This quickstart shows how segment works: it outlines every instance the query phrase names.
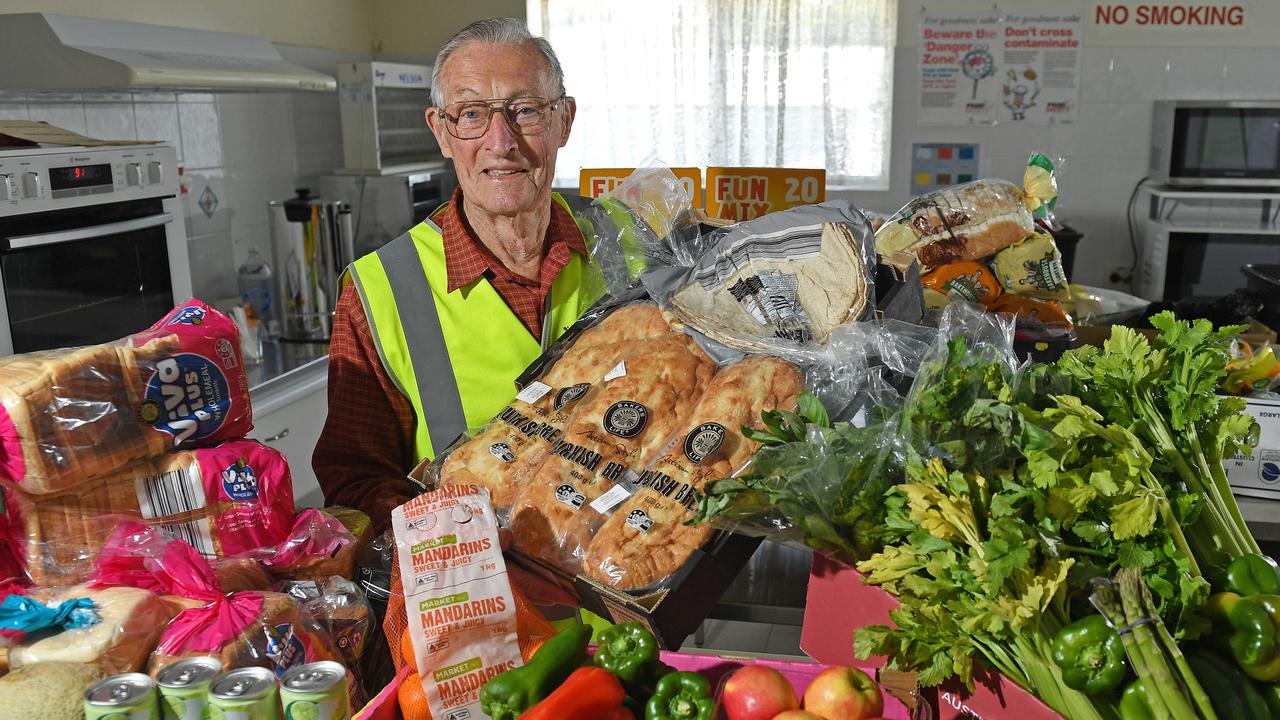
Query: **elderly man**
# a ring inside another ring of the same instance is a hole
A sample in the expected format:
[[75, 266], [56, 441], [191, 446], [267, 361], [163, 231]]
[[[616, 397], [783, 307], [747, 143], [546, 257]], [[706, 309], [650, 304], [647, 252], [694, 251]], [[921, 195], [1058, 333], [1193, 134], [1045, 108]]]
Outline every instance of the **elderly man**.
[[563, 198], [551, 192], [557, 152], [568, 140], [577, 108], [563, 88], [563, 71], [550, 45], [511, 18], [476, 21], [456, 34], [437, 55], [432, 82], [432, 104], [425, 116], [445, 156], [452, 159], [460, 185], [449, 203], [401, 237], [353, 263], [337, 307], [330, 354], [328, 419], [312, 460], [327, 503], [352, 506], [369, 513], [378, 529], [387, 527], [390, 511], [413, 493], [405, 474], [424, 458], [432, 458], [463, 432], [478, 429], [514, 397], [516, 377], [596, 299], [588, 287], [587, 249], [570, 207], [582, 207], [582, 198]]

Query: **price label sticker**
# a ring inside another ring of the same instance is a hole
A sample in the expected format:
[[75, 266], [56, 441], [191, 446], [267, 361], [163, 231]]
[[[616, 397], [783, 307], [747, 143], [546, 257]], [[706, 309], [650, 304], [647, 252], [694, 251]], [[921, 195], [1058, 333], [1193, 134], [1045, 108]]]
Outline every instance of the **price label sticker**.
[[531, 404], [536, 402], [550, 392], [552, 388], [548, 385], [536, 381], [529, 384], [517, 394], [516, 399]]
[[609, 512], [620, 503], [630, 497], [631, 493], [625, 485], [620, 484], [616, 484], [608, 491], [590, 503], [590, 507], [597, 512], [604, 514]]
[[603, 377], [606, 382], [626, 376], [627, 372], [624, 360], [620, 362]]

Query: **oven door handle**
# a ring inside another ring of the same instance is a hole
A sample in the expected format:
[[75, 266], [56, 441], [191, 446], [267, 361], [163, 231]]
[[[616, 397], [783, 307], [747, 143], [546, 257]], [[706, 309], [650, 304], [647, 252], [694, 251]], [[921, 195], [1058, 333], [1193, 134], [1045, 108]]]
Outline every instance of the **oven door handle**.
[[37, 234], [11, 237], [7, 239], [8, 249], [19, 249], [52, 245], [125, 233], [156, 227], [173, 222], [174, 214], [166, 212], [135, 219], [43, 234]]

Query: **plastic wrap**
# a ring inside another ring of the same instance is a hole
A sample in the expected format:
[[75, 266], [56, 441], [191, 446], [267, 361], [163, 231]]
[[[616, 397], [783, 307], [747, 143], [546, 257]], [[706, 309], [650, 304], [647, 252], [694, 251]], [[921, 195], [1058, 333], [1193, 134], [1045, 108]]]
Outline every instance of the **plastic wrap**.
[[684, 525], [690, 510], [696, 507], [706, 483], [733, 474], [749, 460], [760, 445], [742, 434], [743, 425], [763, 429], [760, 419], [763, 410], [793, 409], [805, 379], [800, 368], [770, 356], [752, 356], [722, 369], [709, 383], [699, 400], [678, 424], [663, 453], [642, 471], [634, 483], [616, 485], [632, 492], [604, 511], [612, 513], [598, 530], [590, 534], [591, 515], [578, 518], [588, 527], [570, 530], [569, 537], [589, 537], [586, 547], [579, 549], [585, 574], [601, 582], [630, 591], [651, 589], [677, 573], [714, 532], [709, 525]]
[[1042, 232], [1034, 232], [1030, 236], [995, 254], [991, 261], [991, 266], [1001, 284], [1008, 292], [1048, 300], [1066, 300], [1071, 297], [1065, 271], [1062, 264], [1062, 256], [1052, 236]]
[[181, 451], [138, 460], [107, 475], [87, 480], [55, 493], [35, 495], [10, 488], [4, 496], [10, 512], [8, 527], [3, 529], [4, 541], [19, 546], [27, 573], [37, 585], [70, 584], [87, 578], [92, 561], [118, 518], [129, 517], [166, 528], [188, 541], [206, 558], [234, 556], [284, 541], [294, 524], [293, 492], [288, 464], [280, 452], [253, 440], [233, 440], [214, 447]]
[[847, 203], [829, 202], [773, 213], [717, 231], [713, 243], [691, 265], [654, 267], [641, 278], [653, 297], [678, 320], [721, 344], [743, 351], [782, 354], [798, 346], [824, 343], [832, 329], [847, 322], [869, 318], [875, 309], [876, 257], [870, 225], [861, 212]]
[[333, 575], [350, 579], [354, 574], [355, 557], [361, 541], [338, 519], [320, 510], [306, 508], [296, 516], [289, 534], [277, 545], [258, 547], [246, 552], [243, 556], [257, 560], [278, 580], [322, 580]]
[[996, 301], [1004, 292], [1001, 282], [986, 264], [975, 261], [963, 261], [941, 266], [921, 277], [926, 304], [930, 308], [941, 308], [953, 301], [964, 301], [988, 306]]
[[1024, 175], [1022, 188], [1004, 180], [981, 180], [938, 190], [915, 198], [886, 221], [875, 235], [876, 251], [888, 262], [903, 270], [917, 259], [924, 272], [955, 262], [985, 259], [1028, 237], [1036, 230], [1035, 215], [1047, 215], [1056, 202], [1057, 189], [1053, 163], [1044, 155], [1031, 155]]
[[615, 367], [635, 341], [672, 334], [672, 330], [654, 304], [642, 301], [606, 300], [589, 310], [519, 381], [524, 388], [496, 418], [472, 438], [465, 439], [437, 457], [425, 474], [430, 487], [439, 484], [479, 485], [489, 490], [499, 522], [507, 523], [516, 494], [560, 440], [569, 418], [589, 389]]
[[672, 333], [629, 344], [615, 366], [579, 400], [559, 440], [516, 498], [510, 524], [517, 549], [527, 556], [535, 557], [572, 573], [577, 569], [576, 556], [605, 517], [600, 498], [632, 473], [638, 474], [660, 451], [665, 440], [690, 410], [718, 368], [693, 339], [682, 333]]
[[250, 401], [239, 346], [238, 332], [233, 321], [196, 299], [180, 305], [147, 330], [108, 344], [11, 356], [0, 360], [0, 476], [31, 494], [60, 492], [90, 477], [103, 477], [137, 459], [170, 450], [212, 445], [227, 439], [242, 437], [252, 429]]
[[94, 588], [85, 585], [32, 589], [29, 594], [30, 598], [46, 605], [57, 605], [71, 600], [86, 598], [91, 601], [98, 621], [86, 626], [54, 632], [34, 633], [17, 642], [9, 651], [9, 664], [15, 668], [47, 662], [62, 661], [90, 664], [101, 669], [104, 675], [138, 671], [145, 665], [148, 656], [169, 619], [171, 610], [154, 592], [133, 587]]
[[373, 615], [368, 600], [358, 586], [349, 580], [339, 577], [332, 577], [319, 581], [284, 581], [277, 586], [278, 591], [296, 598], [301, 602], [303, 610], [319, 622], [333, 640], [345, 664], [352, 668], [357, 667], [370, 631]]

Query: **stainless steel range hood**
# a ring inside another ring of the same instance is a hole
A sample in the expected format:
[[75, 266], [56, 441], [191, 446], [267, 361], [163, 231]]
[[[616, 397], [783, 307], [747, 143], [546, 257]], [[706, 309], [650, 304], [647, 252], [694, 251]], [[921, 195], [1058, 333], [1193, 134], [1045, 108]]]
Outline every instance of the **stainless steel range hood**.
[[268, 38], [256, 35], [210, 31], [41, 13], [0, 14], [0, 90], [193, 90], [204, 91], [289, 90], [335, 91], [335, 78], [285, 61]]

